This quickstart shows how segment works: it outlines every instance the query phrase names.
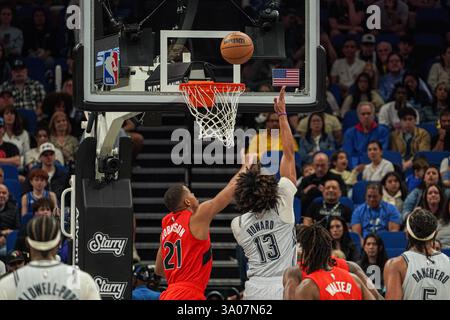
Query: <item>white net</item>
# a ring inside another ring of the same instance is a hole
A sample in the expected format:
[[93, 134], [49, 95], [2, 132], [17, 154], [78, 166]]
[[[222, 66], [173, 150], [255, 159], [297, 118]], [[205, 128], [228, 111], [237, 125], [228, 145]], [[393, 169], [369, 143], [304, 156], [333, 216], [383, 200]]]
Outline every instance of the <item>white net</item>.
[[228, 148], [234, 146], [234, 129], [236, 121], [237, 108], [239, 97], [245, 90], [245, 84], [223, 83], [212, 83], [190, 84], [184, 84], [180, 85], [180, 91], [183, 95], [185, 101], [200, 128], [199, 139], [208, 138], [215, 138], [222, 142]]

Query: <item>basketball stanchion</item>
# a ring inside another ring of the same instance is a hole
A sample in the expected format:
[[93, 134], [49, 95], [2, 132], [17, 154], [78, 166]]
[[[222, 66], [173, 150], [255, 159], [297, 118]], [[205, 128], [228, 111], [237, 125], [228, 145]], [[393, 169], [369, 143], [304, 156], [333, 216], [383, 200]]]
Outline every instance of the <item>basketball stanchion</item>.
[[240, 95], [245, 91], [245, 85], [238, 83], [218, 83], [211, 81], [192, 81], [180, 84], [179, 88], [190, 111], [200, 128], [199, 139], [208, 138], [215, 138], [222, 142], [227, 148], [234, 147], [234, 129], [236, 121], [237, 108]]

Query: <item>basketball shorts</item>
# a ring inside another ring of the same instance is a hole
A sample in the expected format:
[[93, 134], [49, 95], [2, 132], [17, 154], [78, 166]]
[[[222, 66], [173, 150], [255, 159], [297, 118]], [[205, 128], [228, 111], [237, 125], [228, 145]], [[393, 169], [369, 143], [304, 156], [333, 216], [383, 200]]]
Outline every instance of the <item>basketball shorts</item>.
[[166, 290], [160, 294], [160, 300], [207, 300], [204, 294], [204, 290], [202, 290], [197, 286], [187, 282], [179, 282], [181, 283], [170, 284]]
[[243, 299], [246, 300], [283, 300], [283, 289], [282, 276], [278, 277], [251, 277], [245, 284], [244, 296]]

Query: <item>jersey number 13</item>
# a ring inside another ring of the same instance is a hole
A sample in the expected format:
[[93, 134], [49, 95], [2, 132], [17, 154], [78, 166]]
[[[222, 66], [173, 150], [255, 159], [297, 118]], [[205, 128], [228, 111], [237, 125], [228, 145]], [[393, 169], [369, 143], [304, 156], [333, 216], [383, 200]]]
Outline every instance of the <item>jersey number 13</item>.
[[[269, 260], [270, 261], [276, 260], [280, 257], [280, 253], [275, 237], [271, 234], [267, 234], [265, 235], [259, 236], [254, 239], [254, 241], [257, 247], [260, 257], [260, 259], [261, 263], [265, 263]], [[268, 251], [264, 250], [264, 247], [267, 247]], [[265, 246], [263, 245], [268, 244]]]

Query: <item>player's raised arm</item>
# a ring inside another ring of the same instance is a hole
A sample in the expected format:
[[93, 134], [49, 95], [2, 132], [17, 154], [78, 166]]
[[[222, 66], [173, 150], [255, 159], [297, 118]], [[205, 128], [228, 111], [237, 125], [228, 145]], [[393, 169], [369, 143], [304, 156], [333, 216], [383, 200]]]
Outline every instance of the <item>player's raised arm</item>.
[[229, 205], [233, 198], [236, 187], [236, 182], [240, 173], [245, 171], [253, 162], [255, 159], [255, 154], [248, 154], [244, 156], [242, 152], [243, 163], [240, 169], [229, 182], [225, 188], [221, 191], [212, 199], [201, 203], [195, 213], [191, 218], [191, 227], [197, 238], [202, 239], [208, 237], [209, 226], [214, 216], [224, 209]]
[[291, 180], [295, 185], [296, 181], [295, 159], [294, 150], [294, 139], [289, 125], [288, 118], [286, 111], [285, 96], [285, 86], [283, 86], [279, 93], [279, 97], [274, 99], [274, 111], [278, 114], [279, 118], [280, 136], [282, 143], [283, 155], [281, 160], [280, 169], [280, 173], [281, 177], [285, 177]]

